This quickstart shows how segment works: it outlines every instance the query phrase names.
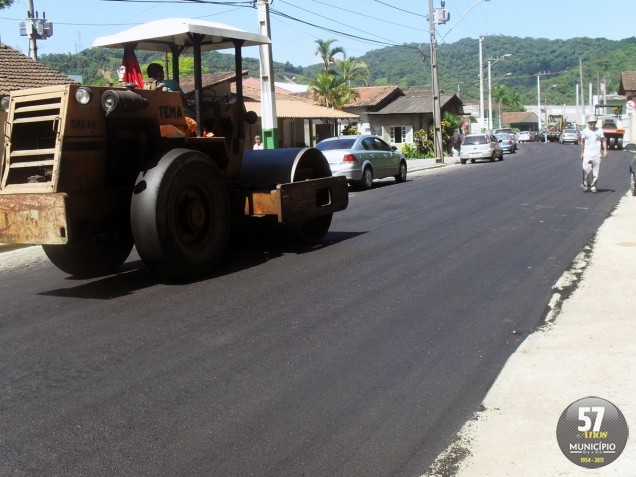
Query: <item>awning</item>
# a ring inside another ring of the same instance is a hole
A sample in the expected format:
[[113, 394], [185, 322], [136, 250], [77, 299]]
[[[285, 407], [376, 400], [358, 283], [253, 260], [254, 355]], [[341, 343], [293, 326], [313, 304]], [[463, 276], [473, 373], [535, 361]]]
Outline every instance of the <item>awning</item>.
[[189, 52], [192, 46], [192, 35], [196, 34], [205, 36], [200, 47], [202, 51], [216, 50], [234, 48], [233, 39], [242, 40], [244, 47], [271, 43], [269, 38], [264, 35], [253, 33], [220, 23], [188, 18], [171, 18], [148, 22], [115, 34], [97, 38], [92, 47], [123, 48], [127, 44], [135, 44], [135, 50], [170, 52], [172, 47], [183, 48], [182, 53]]

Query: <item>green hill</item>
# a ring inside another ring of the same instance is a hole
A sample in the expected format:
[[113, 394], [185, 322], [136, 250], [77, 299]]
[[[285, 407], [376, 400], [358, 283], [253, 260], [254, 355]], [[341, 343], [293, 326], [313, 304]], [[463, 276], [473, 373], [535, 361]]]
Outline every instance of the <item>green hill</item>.
[[[587, 95], [588, 84], [593, 83], [595, 92], [597, 83], [606, 78], [609, 93], [618, 90], [621, 71], [636, 71], [636, 37], [617, 41], [602, 39], [578, 38], [566, 40], [556, 40], [498, 36], [484, 38], [483, 43], [484, 85], [487, 81], [486, 61], [508, 54], [512, 55], [494, 64], [491, 69], [493, 87], [503, 83], [508, 90], [517, 91], [526, 105], [537, 101], [537, 74], [544, 73], [541, 77], [541, 87], [549, 102], [559, 104], [575, 104], [575, 86], [579, 81], [579, 58], [583, 61], [585, 90]], [[359, 58], [369, 66], [371, 85], [395, 84], [406, 90], [430, 89], [430, 48], [428, 44], [406, 44], [371, 51]], [[466, 38], [453, 43], [439, 45], [438, 54], [440, 85], [445, 92], [459, 92], [462, 99], [479, 99], [479, 40]], [[121, 51], [91, 48], [76, 54], [56, 54], [42, 55], [41, 62], [66, 74], [81, 74], [86, 84], [104, 84], [117, 78], [116, 71], [121, 61]], [[295, 66], [287, 62], [274, 65], [277, 80], [295, 76], [298, 83], [307, 83], [315, 77], [321, 65]], [[232, 70], [233, 66], [233, 55], [214, 52], [204, 54], [204, 71]], [[244, 67], [250, 70], [250, 76], [259, 76], [259, 59], [244, 58]], [[141, 65], [163, 60], [162, 55], [139, 52], [138, 58]], [[192, 63], [183, 57], [181, 66], [184, 76], [192, 71]]]

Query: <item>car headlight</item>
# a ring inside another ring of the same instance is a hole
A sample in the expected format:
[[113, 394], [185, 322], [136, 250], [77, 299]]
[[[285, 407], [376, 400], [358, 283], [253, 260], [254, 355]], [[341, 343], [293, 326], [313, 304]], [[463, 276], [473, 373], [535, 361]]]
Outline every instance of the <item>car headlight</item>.
[[10, 105], [10, 100], [9, 96], [3, 96], [0, 100], [0, 106], [2, 109], [3, 110], [8, 113]]
[[80, 104], [84, 105], [88, 104], [92, 100], [92, 96], [93, 94], [91, 89], [86, 87], [81, 87], [77, 89], [75, 94], [75, 98]]

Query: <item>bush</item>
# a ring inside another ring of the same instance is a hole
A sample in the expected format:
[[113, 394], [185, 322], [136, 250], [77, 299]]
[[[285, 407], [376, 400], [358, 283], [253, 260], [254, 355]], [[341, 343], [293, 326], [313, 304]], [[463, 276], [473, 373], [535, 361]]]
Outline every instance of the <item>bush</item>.
[[402, 154], [406, 157], [404, 158], [410, 159], [418, 157], [418, 153], [417, 148], [415, 144], [409, 143], [405, 143], [402, 147]]

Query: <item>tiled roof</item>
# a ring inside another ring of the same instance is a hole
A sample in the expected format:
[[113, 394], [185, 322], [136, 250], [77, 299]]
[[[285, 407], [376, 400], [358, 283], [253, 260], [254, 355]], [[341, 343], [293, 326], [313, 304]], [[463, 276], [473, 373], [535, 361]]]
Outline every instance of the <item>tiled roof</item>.
[[[334, 109], [323, 107], [311, 102], [276, 98], [276, 114], [278, 118], [289, 119], [357, 119], [358, 115]], [[245, 106], [248, 111], [254, 111], [260, 118], [261, 114], [261, 103], [257, 101], [246, 101]]]
[[636, 71], [629, 71], [625, 72], [622, 72], [621, 77], [621, 83], [617, 94], [624, 95], [629, 91], [636, 91]]
[[14, 90], [21, 89], [44, 86], [49, 86], [63, 84], [71, 84], [76, 82], [67, 76], [40, 63], [14, 49], [0, 43], [0, 95], [4, 95]]
[[[383, 108], [376, 112], [370, 114], [412, 114], [433, 113], [433, 100], [432, 96], [402, 96], [397, 98], [392, 102]], [[460, 101], [455, 95], [450, 95], [440, 94], [440, 105], [442, 108], [453, 99]]]
[[[252, 77], [248, 77], [243, 80], [243, 87], [246, 88], [246, 87], [259, 90], [260, 92], [261, 84], [260, 79]], [[282, 95], [294, 95], [294, 93], [288, 90], [275, 86], [275, 93]]]
[[[220, 84], [236, 80], [236, 76], [234, 72], [218, 72], [220, 73], [208, 74], [202, 74], [202, 82], [203, 88], [212, 88]], [[179, 85], [186, 96], [186, 97], [194, 93], [194, 76], [179, 77]], [[244, 75], [248, 73], [248, 70], [243, 70]]]
[[394, 94], [402, 95], [401, 89], [397, 86], [373, 86], [369, 87], [361, 87], [353, 88], [358, 92], [360, 96], [345, 106], [347, 107], [369, 107], [377, 105], [390, 96]]
[[510, 125], [510, 124], [529, 123], [537, 123], [538, 119], [537, 115], [533, 112], [502, 112], [502, 119], [504, 123]]

